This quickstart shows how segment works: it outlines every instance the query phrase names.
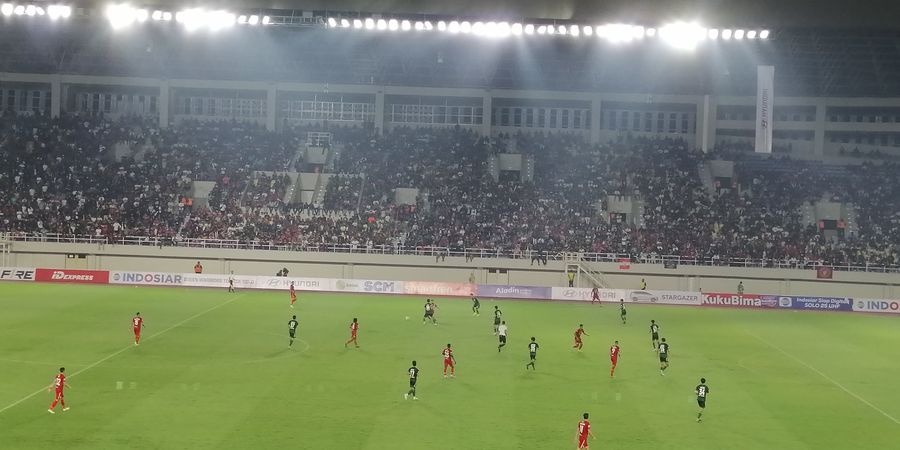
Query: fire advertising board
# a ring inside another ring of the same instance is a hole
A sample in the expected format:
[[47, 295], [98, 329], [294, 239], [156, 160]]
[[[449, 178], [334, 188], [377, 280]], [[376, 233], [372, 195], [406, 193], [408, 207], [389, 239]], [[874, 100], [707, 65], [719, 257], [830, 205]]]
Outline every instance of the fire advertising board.
[[5, 281], [35, 281], [36, 275], [36, 268], [30, 268], [6, 267], [0, 267], [0, 280]]

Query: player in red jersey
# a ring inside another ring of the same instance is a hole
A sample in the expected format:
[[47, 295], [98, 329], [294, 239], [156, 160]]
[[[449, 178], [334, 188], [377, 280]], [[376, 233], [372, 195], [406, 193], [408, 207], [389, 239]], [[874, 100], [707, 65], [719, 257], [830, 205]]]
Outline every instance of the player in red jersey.
[[583, 348], [582, 335], [588, 336], [587, 335], [583, 328], [583, 324], [580, 324], [578, 328], [574, 333], [575, 343], [572, 348], [576, 348], [580, 350]]
[[138, 311], [135, 316], [132, 320], [134, 336], [134, 345], [137, 346], [139, 345], [141, 331], [144, 326], [143, 319]]
[[614, 344], [610, 349], [611, 368], [610, 373], [610, 377], [613, 377], [617, 364], [618, 358], [620, 354], [620, 348], [616, 340]]
[[294, 283], [295, 282], [291, 281], [289, 289], [291, 301], [290, 303], [290, 307], [293, 308], [296, 301], [297, 297], [295, 290]]
[[451, 344], [448, 343], [446, 347], [442, 351], [441, 355], [442, 355], [444, 359], [444, 364], [443, 375], [446, 379], [447, 375], [447, 370], [449, 366], [450, 372], [450, 377], [455, 377], [455, 358], [453, 352], [451, 348]]
[[360, 348], [357, 342], [357, 337], [359, 326], [357, 319], [355, 317], [350, 325], [351, 336], [349, 340], [344, 344], [346, 348], [350, 343], [354, 343], [356, 348]]
[[64, 399], [64, 388], [70, 387], [66, 382], [65, 371], [65, 367], [60, 367], [59, 371], [50, 387], [48, 389], [48, 393], [55, 389], [55, 398], [48, 409], [48, 413], [55, 414], [54, 409], [58, 402], [60, 403], [64, 411], [68, 411], [70, 407], [66, 407]]
[[577, 443], [577, 449], [588, 449], [588, 438], [594, 438], [594, 436], [590, 430], [590, 423], [588, 420], [589, 414], [584, 412], [583, 419], [578, 424], [578, 429], [576, 437]]
[[592, 304], [596, 302], [602, 304], [600, 299], [599, 290], [597, 287], [594, 287], [591, 292], [592, 298], [591, 302]]

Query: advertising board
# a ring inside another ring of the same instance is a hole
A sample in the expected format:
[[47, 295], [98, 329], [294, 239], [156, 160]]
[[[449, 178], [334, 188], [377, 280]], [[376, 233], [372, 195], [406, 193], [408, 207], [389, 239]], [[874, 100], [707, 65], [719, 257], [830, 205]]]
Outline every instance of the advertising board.
[[778, 296], [751, 294], [713, 293], [703, 293], [703, 306], [710, 306], [737, 307], [754, 308], [774, 308], [778, 306]]
[[7, 281], [35, 281], [36, 275], [36, 268], [30, 268], [6, 267], [0, 267], [0, 280]]
[[37, 268], [35, 272], [35, 281], [44, 282], [78, 283], [85, 284], [107, 284], [109, 281], [109, 271], [82, 270], [64, 269], [55, 269]]
[[505, 285], [477, 285], [477, 295], [481, 297], [496, 298], [534, 299], [551, 299], [552, 289], [548, 287], [525, 286]]

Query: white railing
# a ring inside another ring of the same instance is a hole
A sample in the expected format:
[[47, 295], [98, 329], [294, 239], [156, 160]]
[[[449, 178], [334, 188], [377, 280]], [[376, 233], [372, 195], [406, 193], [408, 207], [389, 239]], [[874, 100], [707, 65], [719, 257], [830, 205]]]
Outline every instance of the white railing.
[[[10, 242], [35, 242], [81, 244], [135, 245], [142, 246], [170, 246], [196, 248], [258, 250], [393, 255], [426, 256], [438, 258], [449, 257], [529, 259], [534, 263], [543, 260], [561, 261], [565, 259], [565, 252], [541, 252], [533, 250], [490, 249], [484, 248], [455, 248], [435, 246], [362, 245], [323, 243], [277, 243], [253, 240], [181, 238], [140, 236], [128, 236], [112, 238], [103, 236], [81, 235], [43, 234], [13, 232], [5, 234]], [[810, 270], [824, 265], [838, 271], [889, 273], [900, 273], [900, 266], [835, 264], [824, 264], [817, 260], [786, 260], [743, 258], [710, 258], [667, 255], [631, 256], [627, 254], [587, 252], [574, 252], [582, 261], [591, 262], [620, 263], [624, 262], [663, 265], [667, 263], [677, 265]]]

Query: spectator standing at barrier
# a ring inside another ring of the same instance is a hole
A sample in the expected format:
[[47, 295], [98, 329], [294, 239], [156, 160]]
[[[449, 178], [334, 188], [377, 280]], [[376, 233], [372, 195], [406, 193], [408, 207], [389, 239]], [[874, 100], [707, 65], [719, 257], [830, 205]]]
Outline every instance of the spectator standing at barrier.
[[744, 287], [742, 282], [743, 281], [739, 282], [737, 288], [737, 292], [740, 297], [743, 297], [744, 293]]
[[569, 270], [567, 273], [568, 283], [568, 287], [574, 287], [575, 274], [574, 271]]
[[194, 273], [197, 274], [202, 274], [203, 268], [199, 260], [195, 265], [194, 268]]
[[646, 290], [647, 288], [647, 284], [645, 280], [645, 279], [642, 278], [640, 284], [640, 290]]

